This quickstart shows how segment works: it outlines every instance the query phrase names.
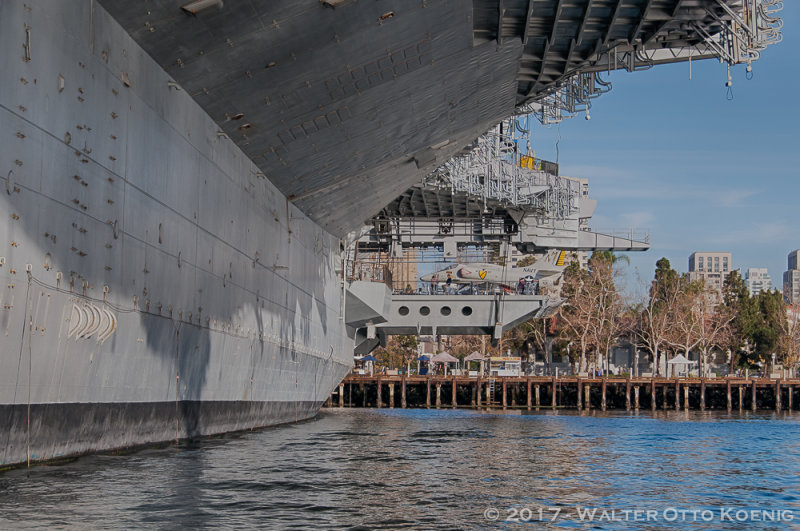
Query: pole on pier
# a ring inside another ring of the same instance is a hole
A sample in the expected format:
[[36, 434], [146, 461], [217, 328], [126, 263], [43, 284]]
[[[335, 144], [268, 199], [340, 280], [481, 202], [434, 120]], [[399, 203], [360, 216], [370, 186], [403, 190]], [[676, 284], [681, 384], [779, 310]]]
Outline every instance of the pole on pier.
[[752, 406], [751, 410], [755, 412], [757, 409], [757, 386], [755, 378], [752, 381]]
[[482, 381], [479, 377], [476, 383], [477, 391], [477, 407], [479, 408], [481, 407], [482, 397]]
[[382, 382], [380, 376], [377, 380], [377, 402], [376, 407], [378, 408], [382, 408]]
[[727, 411], [731, 413], [732, 407], [731, 384], [731, 383], [729, 379], [728, 378], [727, 385]]
[[362, 396], [362, 407], [366, 408], [367, 406], [367, 395], [366, 390], [364, 384], [359, 384], [359, 386]]
[[789, 384], [788, 389], [788, 409], [790, 412], [793, 408], [793, 398], [794, 386]]
[[701, 379], [700, 396], [700, 408], [701, 410], [705, 410], [705, 379]]
[[441, 406], [441, 383], [437, 381], [436, 386], [436, 407], [438, 410]]
[[602, 411], [606, 411], [607, 407], [607, 400], [606, 396], [607, 392], [607, 384], [605, 375], [602, 379], [601, 390], [601, 409]]
[[536, 384], [538, 385], [535, 385], [535, 405], [537, 410], [539, 409], [541, 404], [540, 397], [540, 385]]
[[556, 378], [555, 375], [552, 379], [552, 409], [556, 409], [557, 405], [557, 393]]
[[583, 409], [582, 400], [582, 383], [580, 378], [578, 378], [577, 381], [577, 407], [578, 411]]
[[631, 383], [630, 378], [626, 378], [625, 402], [627, 411], [630, 411], [631, 407], [631, 401], [630, 397]]
[[401, 408], [407, 408], [407, 404], [406, 383], [406, 377], [404, 374], [401, 381]]
[[782, 409], [781, 406], [781, 385], [780, 380], [776, 379], [776, 385], [775, 383], [776, 389], [775, 388], [776, 402], [776, 411], [780, 411]]
[[451, 404], [452, 408], [456, 408], [457, 406], [457, 384], [456, 377], [457, 376], [453, 375], [452, 380], [452, 391]]
[[478, 400], [479, 394], [479, 390], [477, 390], [476, 386], [470, 385], [471, 395], [471, 406], [476, 406], [476, 401]]
[[394, 383], [389, 382], [391, 383], [388, 384], [389, 390], [389, 406], [390, 408], [394, 408]]
[[634, 386], [634, 406], [635, 410], [639, 410], [640, 401], [639, 399], [640, 387], [641, 386], [638, 385]]
[[340, 383], [339, 386], [339, 407], [342, 408], [344, 407], [344, 383]]
[[502, 381], [502, 406], [504, 410], [507, 408], [507, 383], [505, 379], [505, 377]]
[[[675, 410], [678, 411], [680, 410], [680, 383], [678, 379], [676, 379], [675, 382]], [[665, 401], [665, 406], [666, 404], [666, 399]]]
[[426, 380], [426, 408], [430, 408], [431, 406], [431, 381], [429, 376]]
[[487, 382], [485, 393], [485, 395], [487, 407], [491, 407], [492, 406], [492, 402], [491, 400], [492, 398], [491, 394], [492, 390], [491, 388], [493, 384]]
[[739, 410], [741, 411], [743, 410], [744, 398], [744, 386], [742, 385], [738, 385], [739, 400], [738, 405], [739, 403]]
[[528, 379], [527, 382], [527, 410], [529, 411], [531, 410], [532, 402], [531, 390], [532, 384], [530, 379]]

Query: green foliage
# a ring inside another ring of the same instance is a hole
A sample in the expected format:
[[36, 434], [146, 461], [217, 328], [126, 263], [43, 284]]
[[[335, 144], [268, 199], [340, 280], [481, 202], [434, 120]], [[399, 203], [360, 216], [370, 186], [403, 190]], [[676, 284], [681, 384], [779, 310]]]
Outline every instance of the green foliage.
[[773, 352], [777, 350], [783, 327], [782, 320], [786, 320], [786, 307], [780, 292], [776, 290], [762, 292], [756, 297], [750, 297], [745, 281], [736, 269], [728, 275], [723, 287], [723, 304], [733, 312], [734, 318], [731, 324], [733, 331], [730, 347], [736, 358], [732, 362], [741, 366], [755, 367], [758, 362], [769, 361]]
[[781, 320], [786, 320], [786, 306], [781, 293], [776, 290], [760, 292], [756, 299], [759, 317], [753, 333], [753, 342], [755, 346], [755, 353], [762, 362], [770, 359], [772, 353], [776, 351], [782, 330]]

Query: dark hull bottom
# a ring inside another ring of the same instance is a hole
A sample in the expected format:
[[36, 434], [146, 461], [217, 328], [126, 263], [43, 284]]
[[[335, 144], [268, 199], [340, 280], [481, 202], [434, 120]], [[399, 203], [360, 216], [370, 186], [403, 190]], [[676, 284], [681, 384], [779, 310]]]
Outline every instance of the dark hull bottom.
[[29, 446], [31, 461], [43, 461], [95, 452], [119, 449], [174, 440], [217, 434], [304, 420], [315, 415], [322, 402], [301, 402], [184, 401], [178, 402], [116, 403], [65, 403], [31, 404], [29, 417], [27, 404], [0, 405], [0, 466], [26, 463]]

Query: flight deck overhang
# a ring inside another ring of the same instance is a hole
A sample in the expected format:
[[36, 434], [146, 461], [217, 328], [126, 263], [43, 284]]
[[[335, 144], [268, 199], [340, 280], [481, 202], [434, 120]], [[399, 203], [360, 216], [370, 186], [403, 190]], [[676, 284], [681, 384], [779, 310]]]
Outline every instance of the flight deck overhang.
[[[285, 197], [329, 232], [341, 236], [349, 232], [501, 120], [525, 105], [538, 105], [544, 121], [586, 107], [591, 98], [609, 89], [598, 73], [616, 69], [641, 70], [663, 62], [718, 57], [732, 64], [753, 61], [767, 45], [780, 39], [780, 20], [774, 17], [776, 1], [758, 0], [463, 0], [321, 2], [317, 0], [224, 2], [97, 0], [172, 79], [162, 85], [165, 92], [183, 88], [220, 127], [216, 138], [233, 141]], [[125, 52], [123, 44], [102, 29], [92, 35], [89, 45], [106, 56]], [[146, 81], [143, 67], [130, 57], [116, 75], [130, 88]], [[200, 134], [193, 123], [185, 123], [187, 134]], [[167, 104], [157, 112], [172, 113], [176, 110]]]

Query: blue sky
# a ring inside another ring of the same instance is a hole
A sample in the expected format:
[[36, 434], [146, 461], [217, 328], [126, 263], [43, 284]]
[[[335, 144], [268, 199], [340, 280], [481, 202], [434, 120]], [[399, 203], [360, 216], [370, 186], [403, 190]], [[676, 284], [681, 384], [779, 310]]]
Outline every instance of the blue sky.
[[688, 64], [666, 65], [634, 73], [612, 72], [613, 91], [594, 100], [589, 121], [580, 116], [564, 121], [560, 126], [534, 127], [532, 146], [539, 157], [555, 161], [557, 137], [561, 174], [590, 179], [590, 195], [599, 201], [591, 226], [596, 230], [612, 228], [649, 228], [652, 248], [646, 253], [630, 253], [629, 288], [637, 287], [636, 269], [644, 280], [651, 279], [656, 261], [664, 255], [679, 272], [688, 270], [688, 256], [694, 251], [731, 251], [734, 268], [768, 267], [774, 286], [780, 289], [789, 251], [800, 248], [800, 71], [796, 62], [800, 48], [800, 2], [787, 2], [780, 15], [784, 20], [782, 43], [769, 47], [753, 65], [753, 79], [746, 80], [744, 64], [733, 68], [732, 100], [726, 99], [727, 66], [716, 61], [693, 61], [690, 81]]

